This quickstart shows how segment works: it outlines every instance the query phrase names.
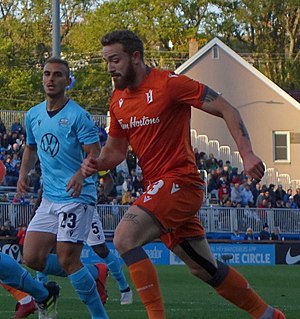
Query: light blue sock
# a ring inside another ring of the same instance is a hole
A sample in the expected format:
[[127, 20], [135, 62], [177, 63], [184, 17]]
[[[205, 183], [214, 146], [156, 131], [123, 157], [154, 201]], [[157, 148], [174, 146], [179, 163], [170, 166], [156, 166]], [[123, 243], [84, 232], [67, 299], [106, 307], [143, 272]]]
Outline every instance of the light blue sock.
[[40, 271], [36, 271], [36, 277], [35, 279], [43, 283], [46, 283], [48, 280], [48, 276], [44, 273]]
[[9, 256], [5, 254], [0, 252], [0, 279], [3, 283], [28, 293], [35, 298], [38, 303], [44, 300], [48, 297], [48, 291], [43, 284], [33, 279], [33, 278], [29, 272], [18, 264], [14, 259]]
[[88, 270], [92, 276], [95, 281], [98, 277], [98, 270], [94, 264], [84, 264], [84, 265]]
[[47, 258], [47, 262], [43, 272], [46, 275], [54, 275], [62, 277], [66, 277], [67, 275], [63, 270], [58, 260], [58, 256], [55, 254], [49, 254]]
[[93, 319], [108, 319], [108, 317], [100, 299], [99, 295], [96, 288], [96, 284], [94, 279], [88, 270], [84, 265], [80, 270], [68, 276], [77, 294], [82, 301], [82, 302], [86, 304], [89, 311]]
[[111, 273], [118, 283], [119, 287], [119, 290], [122, 291], [126, 290], [129, 286], [124, 275], [121, 265], [117, 256], [115, 255], [110, 251], [107, 257], [103, 259], [107, 265]]

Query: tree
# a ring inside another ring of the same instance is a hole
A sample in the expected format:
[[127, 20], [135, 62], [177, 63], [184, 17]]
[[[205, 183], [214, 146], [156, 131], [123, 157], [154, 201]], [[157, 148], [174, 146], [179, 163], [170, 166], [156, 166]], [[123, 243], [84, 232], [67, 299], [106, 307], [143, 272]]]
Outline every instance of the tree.
[[218, 34], [224, 37], [226, 42], [232, 47], [234, 38], [252, 53], [254, 60], [253, 64], [264, 74], [280, 86], [286, 89], [296, 87], [300, 88], [300, 82], [298, 74], [300, 65], [300, 55], [299, 51], [300, 45], [300, 7], [297, 1], [291, 0], [230, 0], [221, 1], [217, 0], [214, 3], [220, 11], [218, 19], [219, 23], [218, 30]]

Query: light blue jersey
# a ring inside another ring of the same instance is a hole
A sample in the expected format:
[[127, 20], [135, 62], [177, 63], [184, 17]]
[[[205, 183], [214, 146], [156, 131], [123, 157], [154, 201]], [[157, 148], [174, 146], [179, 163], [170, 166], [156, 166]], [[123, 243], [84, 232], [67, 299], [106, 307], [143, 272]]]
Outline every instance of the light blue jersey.
[[80, 168], [82, 162], [86, 155], [81, 146], [95, 143], [99, 140], [98, 135], [98, 130], [90, 114], [77, 104], [77, 103], [70, 99], [64, 107], [51, 118], [48, 114], [45, 101], [31, 108], [26, 115], [27, 145], [37, 145], [37, 151], [41, 166], [43, 182], [43, 197], [52, 202], [60, 203], [75, 202], [79, 202], [93, 205], [96, 201], [97, 192], [95, 182], [92, 177], [86, 178], [79, 198], [73, 198], [65, 190], [70, 179]]

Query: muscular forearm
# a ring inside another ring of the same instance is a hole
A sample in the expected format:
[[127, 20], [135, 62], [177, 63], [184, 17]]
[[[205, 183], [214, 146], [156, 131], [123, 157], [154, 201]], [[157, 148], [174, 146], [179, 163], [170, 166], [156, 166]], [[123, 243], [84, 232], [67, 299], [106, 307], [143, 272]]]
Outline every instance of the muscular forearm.
[[120, 150], [110, 148], [105, 146], [101, 151], [101, 153], [97, 160], [98, 164], [98, 169], [99, 171], [111, 169], [115, 168], [115, 167], [123, 161], [126, 156], [126, 153], [124, 153]]
[[247, 130], [238, 110], [235, 108], [221, 96], [216, 93], [212, 89], [208, 88], [206, 96], [204, 98], [203, 103], [202, 110], [206, 112], [224, 119], [229, 130], [231, 134], [237, 145], [240, 154], [242, 158], [243, 158], [252, 151], [252, 147], [249, 136]]
[[249, 135], [246, 127], [240, 115], [240, 113], [236, 109], [231, 106], [225, 101], [224, 103], [227, 103], [227, 108], [230, 108], [231, 110], [227, 112], [225, 112], [223, 117], [229, 130], [237, 145], [238, 150], [242, 158], [244, 158], [248, 154], [252, 152], [252, 147]]
[[19, 175], [20, 177], [24, 177], [27, 176], [27, 175], [32, 168], [34, 168], [35, 164], [37, 160], [37, 154], [35, 148], [33, 147], [26, 146], [25, 149], [22, 159], [22, 161]]

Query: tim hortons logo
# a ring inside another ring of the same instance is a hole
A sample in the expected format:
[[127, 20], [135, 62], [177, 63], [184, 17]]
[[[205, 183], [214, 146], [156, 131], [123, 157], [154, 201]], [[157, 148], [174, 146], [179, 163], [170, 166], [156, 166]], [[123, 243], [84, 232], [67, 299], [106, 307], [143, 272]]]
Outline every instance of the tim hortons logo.
[[124, 124], [123, 119], [118, 120], [119, 124], [121, 125], [122, 129], [126, 130], [127, 129], [140, 127], [152, 125], [160, 123], [160, 118], [158, 117], [154, 118], [150, 118], [146, 116], [144, 116], [140, 119], [136, 119], [138, 118], [136, 116], [132, 116], [130, 119], [129, 123], [125, 123]]

